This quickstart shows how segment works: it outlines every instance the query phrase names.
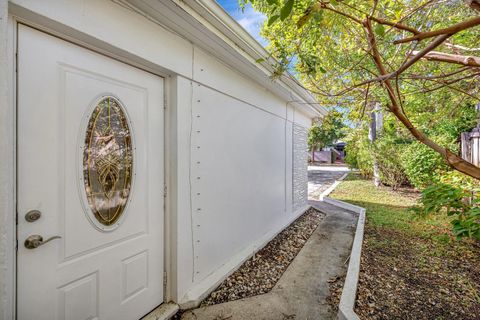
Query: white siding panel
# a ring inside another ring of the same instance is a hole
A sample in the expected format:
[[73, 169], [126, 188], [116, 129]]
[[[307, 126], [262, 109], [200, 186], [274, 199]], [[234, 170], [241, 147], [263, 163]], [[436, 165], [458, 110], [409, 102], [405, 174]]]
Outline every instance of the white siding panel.
[[287, 104], [286, 117], [287, 120], [290, 121], [294, 121], [295, 107], [291, 104]]
[[285, 184], [286, 190], [285, 207], [287, 213], [292, 213], [293, 203], [293, 126], [292, 122], [288, 121], [286, 123], [286, 130], [285, 134], [286, 138], [286, 152], [285, 156], [286, 160], [286, 179]]
[[297, 108], [294, 113], [294, 122], [297, 124], [307, 128], [310, 128], [312, 122], [311, 118], [303, 113], [301, 113]]
[[123, 50], [164, 68], [184, 76], [191, 77], [192, 69], [192, 44], [136, 13], [112, 1], [97, 1], [87, 0], [83, 1], [49, 0], [11, 0], [14, 4], [35, 12], [47, 18], [67, 26]]
[[176, 98], [176, 108], [170, 109], [172, 124], [171, 132], [172, 154], [170, 168], [174, 168], [176, 172], [172, 172], [172, 187], [176, 189], [172, 192], [176, 196], [172, 200], [176, 210], [176, 230], [173, 231], [176, 236], [176, 267], [177, 287], [176, 298], [179, 299], [190, 289], [193, 283], [193, 246], [191, 217], [190, 168], [190, 133], [191, 123], [192, 81], [181, 77], [177, 77], [173, 94]]
[[192, 163], [191, 171], [195, 282], [199, 281], [213, 272], [243, 249], [269, 232], [285, 220], [285, 120], [200, 85], [194, 85], [192, 133]]
[[193, 79], [205, 85], [210, 87], [260, 108], [266, 111], [285, 118], [286, 114], [285, 108], [287, 102], [274, 95], [263, 87], [246, 78], [236, 71], [232, 69], [207, 53], [196, 47], [195, 46]]

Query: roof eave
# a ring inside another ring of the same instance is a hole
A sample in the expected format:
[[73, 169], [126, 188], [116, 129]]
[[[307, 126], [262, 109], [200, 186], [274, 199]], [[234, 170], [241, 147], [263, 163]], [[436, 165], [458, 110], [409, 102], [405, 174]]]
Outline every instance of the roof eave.
[[266, 61], [258, 63], [258, 59], [268, 57], [268, 52], [219, 5], [214, 0], [115, 0], [127, 2], [145, 15], [161, 24], [171, 31], [186, 39], [219, 59], [228, 65], [273, 93], [299, 108], [306, 114], [312, 118], [324, 117], [328, 111], [317, 102], [311, 94], [287, 75], [273, 81], [270, 77], [274, 70], [271, 62]]
[[[274, 61], [273, 58], [266, 59], [270, 54], [259, 42], [225, 11], [216, 1], [210, 0], [184, 0], [193, 8], [201, 9], [199, 7], [200, 5], [203, 10], [207, 10], [211, 18], [215, 19], [220, 22], [222, 26], [231, 32], [235, 42], [243, 51], [248, 53], [253, 61], [262, 72], [268, 71], [264, 74], [269, 77], [274, 72], [272, 65]], [[289, 73], [285, 73], [284, 77], [275, 80], [291, 90], [303, 100], [301, 101], [293, 101], [305, 108], [310, 109], [309, 115], [312, 111], [316, 114], [311, 117], [323, 117], [328, 113], [327, 109], [319, 104], [310, 92], [294, 81]], [[264, 61], [258, 62], [259, 59], [265, 59]]]

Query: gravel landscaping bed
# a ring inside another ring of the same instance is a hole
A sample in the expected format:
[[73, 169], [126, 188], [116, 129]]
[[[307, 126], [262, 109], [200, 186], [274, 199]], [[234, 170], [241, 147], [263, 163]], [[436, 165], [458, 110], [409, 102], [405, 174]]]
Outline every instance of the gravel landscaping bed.
[[205, 306], [217, 304], [262, 294], [269, 292], [275, 285], [289, 265], [304, 245], [326, 214], [315, 209], [311, 208], [280, 233], [262, 249], [249, 259], [235, 272], [231, 275], [214, 291], [202, 302], [201, 306]]

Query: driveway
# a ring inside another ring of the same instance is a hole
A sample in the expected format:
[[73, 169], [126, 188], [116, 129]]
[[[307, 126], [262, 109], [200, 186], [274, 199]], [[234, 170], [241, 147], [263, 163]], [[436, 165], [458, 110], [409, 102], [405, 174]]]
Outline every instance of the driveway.
[[308, 166], [308, 194], [309, 200], [319, 200], [320, 194], [346, 173], [350, 171], [347, 166], [329, 165], [331, 166], [323, 165], [325, 166], [319, 165], [321, 166]]

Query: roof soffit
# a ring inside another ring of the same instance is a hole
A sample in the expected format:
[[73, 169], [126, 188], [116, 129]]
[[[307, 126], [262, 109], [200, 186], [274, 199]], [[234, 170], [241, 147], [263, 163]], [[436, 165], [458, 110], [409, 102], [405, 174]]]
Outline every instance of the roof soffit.
[[311, 117], [323, 117], [327, 112], [325, 108], [319, 105], [309, 92], [304, 89], [293, 80], [288, 78], [282, 81], [269, 79], [273, 70], [268, 62], [257, 63], [256, 59], [267, 57], [267, 51], [213, 0], [116, 0], [132, 6], [136, 11], [160, 24], [170, 31], [186, 39], [201, 48], [260, 85], [300, 108]]

